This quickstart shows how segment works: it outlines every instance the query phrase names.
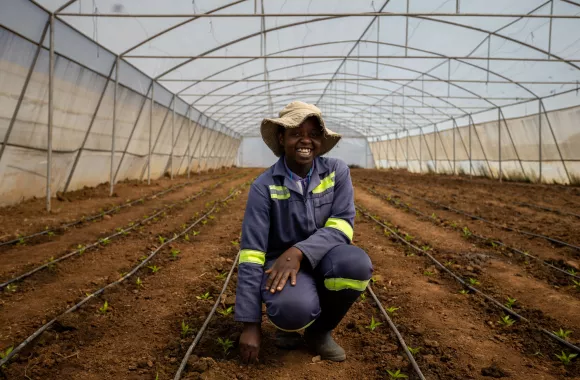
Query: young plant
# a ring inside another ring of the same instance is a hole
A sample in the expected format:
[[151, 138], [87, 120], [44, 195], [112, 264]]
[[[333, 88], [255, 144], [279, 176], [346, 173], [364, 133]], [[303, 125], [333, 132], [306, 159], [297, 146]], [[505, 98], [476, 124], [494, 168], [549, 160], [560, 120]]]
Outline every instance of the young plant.
[[231, 241], [231, 243], [232, 245], [237, 247], [237, 245], [238, 247], [240, 243], [238, 241], [235, 240]]
[[477, 279], [471, 278], [469, 278], [469, 283], [474, 286], [477, 285], [481, 284], [480, 283]]
[[434, 213], [432, 213], [431, 218], [433, 219], [437, 219], [437, 215]]
[[404, 241], [411, 242], [414, 238], [413, 236], [406, 233], [404, 239], [406, 240]]
[[226, 309], [218, 310], [218, 314], [219, 313], [224, 316], [226, 316], [230, 315], [233, 311], [233, 306], [231, 306]]
[[108, 312], [109, 306], [108, 302], [105, 300], [104, 304], [98, 309], [101, 314], [106, 314]]
[[471, 237], [472, 234], [468, 227], [463, 227], [463, 237], [467, 238]]
[[361, 302], [364, 302], [366, 299], [366, 295], [363, 293], [361, 293], [360, 298]]
[[141, 279], [140, 278], [139, 276], [136, 281], [136, 285], [139, 287], [142, 287], [143, 285], [143, 283]]
[[217, 278], [215, 279], [219, 279], [221, 280], [226, 278], [227, 274], [227, 272], [224, 272], [220, 273], [215, 276]]
[[8, 284], [6, 287], [6, 291], [11, 292], [16, 292], [16, 290], [18, 286], [14, 284]]
[[185, 234], [184, 239], [185, 241], [189, 242], [190, 241], [189, 234]]
[[510, 309], [512, 309], [513, 305], [516, 303], [517, 299], [508, 297], [505, 306]]
[[99, 242], [103, 245], [107, 245], [111, 242], [109, 238], [102, 238], [104, 239], [100, 239]]
[[157, 267], [156, 265], [152, 265], [147, 267], [152, 271], [150, 272], [154, 273], [158, 272], [161, 268], [162, 267]]
[[455, 262], [451, 260], [446, 262], [443, 264], [447, 267], [449, 267], [453, 265], [454, 263]]
[[80, 245], [77, 245], [78, 254], [81, 255], [83, 255], [86, 249], [87, 248], [83, 245], [79, 244]]
[[220, 345], [221, 346], [224, 353], [226, 355], [228, 354], [234, 343], [229, 338], [223, 339], [219, 337], [218, 336], [217, 341]]
[[193, 235], [194, 237], [200, 234], [200, 231], [193, 231]]
[[425, 252], [432, 250], [432, 249], [429, 245], [425, 245], [420, 248]]
[[566, 354], [563, 350], [561, 354], [562, 355], [555, 354], [556, 357], [565, 365], [569, 365], [573, 359], [577, 357], [579, 355], [575, 354]]
[[207, 220], [205, 219], [201, 221], [202, 225], [206, 225], [207, 224]]
[[196, 296], [196, 299], [201, 300], [211, 300], [213, 297], [209, 294], [211, 293], [207, 292], [199, 296]]
[[577, 273], [575, 269], [571, 268], [567, 270], [568, 273], [575, 276]]
[[386, 370], [389, 375], [390, 379], [395, 379], [408, 378], [408, 376], [403, 373], [402, 374], [400, 369], [399, 369], [395, 371]]
[[370, 330], [373, 331], [379, 326], [383, 324], [382, 323], [377, 321], [376, 322], [373, 315], [371, 319], [370, 325], [366, 326], [365, 327]]
[[580, 290], [580, 281], [572, 280], [574, 284], [574, 286], [576, 290]]
[[409, 346], [407, 346], [407, 347], [409, 351], [412, 355], [417, 355], [421, 349], [421, 347], [413, 348]]
[[18, 241], [17, 245], [20, 246], [24, 246], [26, 245], [24, 237], [23, 237], [19, 235], [18, 236]]
[[461, 289], [459, 292], [459, 293], [464, 295], [469, 294], [469, 290], [465, 289]]
[[186, 225], [185, 223], [181, 225], [181, 227], [184, 231], [187, 227], [187, 223]]
[[182, 338], [184, 338], [192, 332], [192, 330], [189, 325], [184, 322], [186, 321], [182, 321], [181, 324], [181, 334]]
[[389, 314], [394, 315], [396, 311], [400, 309], [400, 308], [392, 306], [390, 308], [389, 306], [386, 310]]
[[450, 226], [455, 229], [459, 226], [457, 224], [454, 220], [454, 222], [451, 222]]
[[49, 231], [47, 235], [51, 238], [55, 236], [55, 233], [53, 231]]
[[159, 234], [158, 239], [161, 245], [163, 245], [165, 243], [166, 239], [166, 238], [160, 235]]
[[54, 262], [55, 260], [53, 255], [48, 261], [48, 269], [52, 271], [53, 270], [55, 269], [55, 264]]
[[559, 331], [554, 331], [552, 332], [560, 338], [566, 340], [568, 340], [568, 336], [573, 332], [569, 330], [564, 330], [561, 328], [560, 327]]
[[[12, 346], [10, 347], [9, 347], [5, 350], [4, 351], [0, 351], [0, 359], [4, 359], [4, 358], [8, 357], [13, 350], [13, 346]], [[4, 368], [4, 366], [1, 367]]]
[[149, 257], [146, 255], [142, 255], [139, 259], [141, 262], [147, 259]]
[[430, 276], [434, 275], [434, 272], [432, 272], [427, 270], [422, 273], [426, 276]]
[[377, 278], [373, 276], [370, 280], [372, 284], [373, 284], [377, 283], [378, 279]]
[[505, 326], [509, 327], [513, 325], [516, 321], [509, 316], [510, 315], [504, 315], [506, 316], [502, 316], [499, 322]]
[[180, 250], [176, 249], [172, 249], [171, 252], [171, 258], [174, 260], [176, 260], [178, 257], [180, 253]]

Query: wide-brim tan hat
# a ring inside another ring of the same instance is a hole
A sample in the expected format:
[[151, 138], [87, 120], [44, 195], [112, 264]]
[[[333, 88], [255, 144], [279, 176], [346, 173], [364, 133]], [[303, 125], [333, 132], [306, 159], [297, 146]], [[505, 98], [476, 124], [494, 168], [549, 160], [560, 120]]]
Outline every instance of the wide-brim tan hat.
[[300, 126], [304, 121], [310, 117], [315, 117], [318, 119], [323, 131], [323, 136], [320, 155], [326, 154], [338, 143], [341, 138], [339, 134], [328, 129], [325, 125], [322, 115], [321, 110], [316, 106], [299, 101], [294, 101], [287, 105], [279, 114], [279, 118], [265, 118], [261, 124], [261, 134], [264, 141], [278, 158], [284, 153], [284, 149], [279, 142], [278, 135], [278, 130], [279, 126], [286, 128], [295, 128]]

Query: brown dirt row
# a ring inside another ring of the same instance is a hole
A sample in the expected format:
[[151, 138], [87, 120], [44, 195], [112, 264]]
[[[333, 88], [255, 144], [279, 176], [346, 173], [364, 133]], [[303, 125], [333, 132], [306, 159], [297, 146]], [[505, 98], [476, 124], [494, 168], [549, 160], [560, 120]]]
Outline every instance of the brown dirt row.
[[[556, 214], [551, 212], [517, 205], [515, 204], [523, 201], [532, 202], [528, 199], [538, 190], [529, 189], [531, 194], [518, 194], [514, 196], [504, 193], [501, 185], [497, 184], [492, 192], [487, 189], [482, 189], [471, 183], [467, 182], [460, 185], [456, 183], [451, 179], [444, 176], [436, 181], [423, 183], [413, 180], [413, 175], [406, 173], [399, 173], [395, 175], [388, 171], [377, 174], [371, 178], [382, 185], [388, 191], [390, 187], [404, 191], [409, 194], [427, 198], [452, 207], [461, 209], [471, 214], [478, 215], [493, 222], [531, 232], [545, 235], [580, 246], [580, 237], [573, 232], [580, 230], [580, 218]], [[561, 205], [561, 209], [565, 211], [572, 211], [567, 205]], [[369, 176], [356, 176], [361, 180], [369, 179]]]
[[195, 174], [188, 180], [186, 176], [176, 177], [172, 180], [167, 177], [163, 177], [153, 181], [149, 187], [143, 182], [135, 180], [123, 181], [116, 184], [114, 196], [110, 198], [108, 182], [94, 187], [88, 187], [67, 193], [54, 201], [52, 213], [46, 213], [45, 198], [35, 198], [13, 205], [0, 208], [0, 241], [13, 239], [20, 235], [27, 235], [48, 228], [58, 227], [63, 224], [77, 220], [85, 216], [93, 215], [117, 205], [122, 205], [128, 201], [152, 195], [176, 185], [198, 180], [207, 180], [229, 172], [226, 168], [219, 170]]
[[[475, 278], [482, 284], [477, 286], [500, 301], [506, 301], [508, 296], [518, 300], [514, 309], [523, 315], [538, 322], [544, 327], [550, 330], [562, 328], [576, 330], [580, 327], [579, 312], [579, 303], [575, 298], [559, 293], [549, 286], [530, 277], [514, 266], [496, 259], [493, 254], [472, 244], [453, 233], [439, 228], [426, 221], [422, 221], [412, 215], [381, 202], [375, 197], [358, 187], [356, 199], [359, 204], [378, 217], [389, 221], [400, 229], [402, 233], [411, 235], [417, 244], [428, 245], [433, 248], [435, 256], [443, 263], [450, 262], [452, 270], [464, 278]], [[434, 283], [440, 283], [445, 277], [428, 261], [421, 267], [417, 268], [419, 273]], [[487, 320], [494, 328], [498, 327], [499, 318], [497, 308], [491, 306], [481, 309], [494, 316], [492, 320]], [[542, 339], [543, 344], [549, 345], [552, 343], [539, 335], [536, 339]], [[578, 340], [572, 337], [572, 341]]]
[[0, 328], [0, 341], [4, 347], [19, 342], [42, 324], [79, 300], [86, 293], [90, 293], [118, 278], [120, 274], [127, 271], [139, 262], [139, 258], [147, 253], [149, 249], [159, 244], [157, 237], [161, 235], [167, 236], [180, 229], [181, 225], [191, 219], [196, 212], [202, 212], [206, 202], [225, 197], [231, 187], [239, 185], [252, 177], [253, 172], [241, 178], [218, 187], [210, 194], [206, 194], [179, 209], [175, 209], [168, 217], [139, 231], [92, 252], [88, 251], [80, 257], [63, 262], [56, 266], [54, 270], [42, 272], [21, 283], [15, 292], [5, 291], [0, 297], [0, 312], [3, 322]]

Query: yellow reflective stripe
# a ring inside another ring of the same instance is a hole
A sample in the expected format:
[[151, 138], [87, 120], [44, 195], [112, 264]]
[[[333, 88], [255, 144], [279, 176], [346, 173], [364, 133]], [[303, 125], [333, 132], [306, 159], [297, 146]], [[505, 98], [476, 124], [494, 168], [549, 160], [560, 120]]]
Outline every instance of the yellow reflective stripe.
[[263, 266], [265, 262], [265, 259], [266, 253], [261, 251], [246, 249], [240, 251], [239, 264], [244, 263], [251, 263], [258, 264]]
[[321, 193], [332, 187], [334, 187], [335, 183], [334, 178], [335, 180], [335, 172], [332, 172], [330, 175], [321, 180], [321, 182], [317, 187], [313, 189], [312, 193], [314, 194]]
[[337, 291], [346, 289], [350, 289], [360, 291], [364, 291], [369, 283], [369, 280], [363, 280], [365, 281], [342, 278], [329, 278], [324, 280], [324, 284], [327, 289], [333, 291]]
[[297, 332], [307, 328], [313, 323], [316, 321], [316, 318], [303, 327], [299, 328], [300, 329], [290, 330], [284, 329], [279, 327], [275, 324], [273, 323], [268, 314], [268, 319], [270, 322], [275, 327], [279, 330], [286, 332]]
[[325, 224], [325, 227], [328, 227], [337, 229], [344, 233], [352, 242], [353, 235], [354, 233], [353, 229], [350, 224], [346, 221], [342, 219], [334, 218], [329, 218]]
[[290, 197], [290, 193], [287, 187], [283, 186], [270, 185], [269, 187], [270, 191], [270, 195], [272, 199], [277, 199], [282, 200], [289, 199]]

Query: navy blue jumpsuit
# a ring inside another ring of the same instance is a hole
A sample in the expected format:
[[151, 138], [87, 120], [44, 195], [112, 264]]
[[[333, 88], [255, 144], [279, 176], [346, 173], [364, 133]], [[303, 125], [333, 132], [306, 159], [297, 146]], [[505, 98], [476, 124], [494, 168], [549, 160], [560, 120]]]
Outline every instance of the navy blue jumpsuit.
[[[297, 331], [310, 326], [321, 331], [328, 331], [334, 329], [360, 294], [365, 289], [372, 274], [372, 267], [368, 254], [352, 244], [355, 211], [354, 204], [354, 194], [348, 166], [342, 160], [316, 156], [307, 189], [291, 179], [282, 156], [276, 163], [257, 178], [250, 190], [243, 223], [235, 311], [235, 320], [242, 322], [262, 322], [262, 301], [266, 304], [267, 316], [277, 328], [287, 331]], [[295, 287], [288, 282], [282, 291], [272, 294], [264, 289], [268, 275], [264, 273], [280, 255], [293, 246], [301, 250], [304, 256]]]

